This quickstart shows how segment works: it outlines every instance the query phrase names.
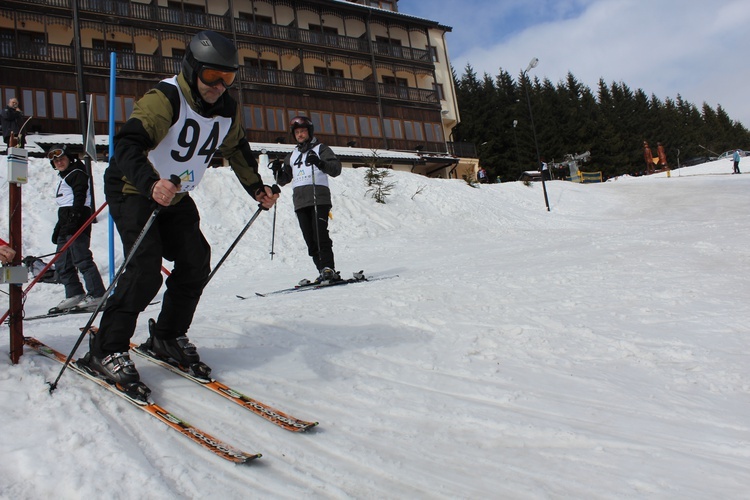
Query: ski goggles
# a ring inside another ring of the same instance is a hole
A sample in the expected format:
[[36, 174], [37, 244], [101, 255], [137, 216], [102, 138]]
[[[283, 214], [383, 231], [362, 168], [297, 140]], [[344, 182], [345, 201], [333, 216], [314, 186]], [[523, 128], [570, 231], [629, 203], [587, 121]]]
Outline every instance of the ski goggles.
[[64, 149], [61, 149], [57, 148], [59, 149], [54, 149], [49, 151], [47, 154], [47, 158], [52, 160], [61, 157], [65, 153]]
[[227, 71], [214, 68], [204, 67], [200, 71], [198, 76], [204, 84], [212, 87], [221, 82], [224, 87], [228, 88], [232, 86], [236, 77], [236, 71]]

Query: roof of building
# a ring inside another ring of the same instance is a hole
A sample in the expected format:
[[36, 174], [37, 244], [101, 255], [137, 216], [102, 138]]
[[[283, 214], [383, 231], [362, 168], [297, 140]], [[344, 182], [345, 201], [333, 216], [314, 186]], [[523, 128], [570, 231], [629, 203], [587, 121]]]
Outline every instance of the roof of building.
[[373, 10], [385, 14], [391, 14], [397, 16], [423, 21], [434, 25], [449, 32], [453, 30], [451, 26], [443, 25], [436, 21], [416, 16], [374, 6], [360, 4], [346, 0], [332, 0], [336, 3], [345, 4], [351, 6], [353, 5], [360, 8]]

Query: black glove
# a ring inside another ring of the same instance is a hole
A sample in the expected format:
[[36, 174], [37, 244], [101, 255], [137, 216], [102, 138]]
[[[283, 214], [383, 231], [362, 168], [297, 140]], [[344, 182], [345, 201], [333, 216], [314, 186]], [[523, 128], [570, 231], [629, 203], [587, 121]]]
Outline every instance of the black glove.
[[75, 234], [85, 221], [85, 216], [83, 209], [71, 208], [61, 217], [60, 223], [59, 236], [66, 237]]
[[53, 244], [57, 244], [60, 228], [60, 223], [58, 222], [55, 226], [52, 235], [51, 239]]
[[68, 213], [68, 223], [69, 227], [74, 228], [74, 232], [78, 230], [84, 222], [85, 218], [83, 211], [80, 209], [72, 208]]
[[322, 161], [314, 150], [310, 150], [307, 154], [306, 159], [305, 161], [307, 165], [313, 165], [319, 168], [322, 162]]
[[275, 159], [272, 163], [272, 171], [275, 178], [279, 173], [283, 167], [283, 163], [280, 159]]

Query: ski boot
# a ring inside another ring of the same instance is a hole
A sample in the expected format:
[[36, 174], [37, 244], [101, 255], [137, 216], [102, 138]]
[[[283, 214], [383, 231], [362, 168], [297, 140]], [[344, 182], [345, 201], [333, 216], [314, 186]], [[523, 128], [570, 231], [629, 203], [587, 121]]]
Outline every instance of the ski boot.
[[113, 385], [121, 392], [139, 404], [148, 404], [151, 391], [147, 386], [140, 381], [139, 373], [127, 352], [120, 352], [107, 355], [100, 358], [89, 352], [75, 363], [90, 374], [102, 379]]
[[104, 297], [95, 297], [89, 294], [87, 294], [75, 307], [76, 310], [83, 310], [92, 312], [98, 307], [100, 303], [104, 301]]
[[171, 339], [161, 339], [155, 335], [156, 323], [154, 319], [149, 319], [149, 331], [150, 335], [147, 341], [140, 345], [138, 349], [147, 353], [178, 368], [182, 371], [194, 377], [205, 380], [210, 380], [211, 368], [201, 361], [195, 345], [191, 343], [186, 335]]
[[326, 284], [341, 280], [340, 274], [332, 268], [328, 267], [324, 267], [321, 271], [319, 276], [316, 280], [316, 282], [322, 284]]
[[64, 299], [56, 306], [48, 310], [48, 314], [53, 314], [63, 312], [74, 308], [85, 299], [85, 294], [80, 294]]

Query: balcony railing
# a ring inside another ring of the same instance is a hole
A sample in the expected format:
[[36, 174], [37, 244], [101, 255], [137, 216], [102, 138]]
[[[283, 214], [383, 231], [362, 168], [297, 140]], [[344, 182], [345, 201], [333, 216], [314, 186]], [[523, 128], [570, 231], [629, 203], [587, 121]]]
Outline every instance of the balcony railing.
[[[240, 70], [240, 81], [248, 83], [284, 87], [292, 87], [338, 93], [377, 96], [378, 89], [382, 98], [430, 104], [439, 103], [437, 93], [433, 90], [405, 87], [388, 84], [377, 84], [360, 80], [270, 69], [261, 69], [242, 66]], [[0, 57], [54, 64], [74, 65], [75, 61], [73, 51], [69, 46], [46, 44], [28, 44], [19, 46], [10, 41], [1, 41], [0, 46]], [[160, 57], [153, 55], [118, 52], [116, 56], [117, 70], [153, 74], [160, 77], [176, 74], [181, 70], [181, 58]], [[110, 52], [100, 49], [82, 48], [82, 63], [85, 67], [110, 68]]]
[[477, 158], [477, 149], [475, 143], [463, 142], [447, 142], [448, 151], [451, 155], [459, 157], [472, 158]]
[[[116, 0], [79, 0], [79, 10], [86, 12], [93, 12], [138, 20], [153, 21], [181, 26], [186, 26], [230, 32], [232, 28], [230, 17], [198, 12], [183, 11], [180, 9], [158, 6], [155, 1], [149, 4]], [[282, 41], [294, 42], [330, 48], [334, 48], [366, 54], [370, 50], [368, 40], [334, 34], [316, 32], [289, 26], [284, 26], [235, 18], [234, 21], [237, 33]], [[373, 42], [376, 56], [384, 56], [417, 62], [432, 63], [432, 56], [428, 50], [406, 47], [379, 42]], [[30, 0], [36, 3], [64, 7], [70, 5], [70, 0]]]

